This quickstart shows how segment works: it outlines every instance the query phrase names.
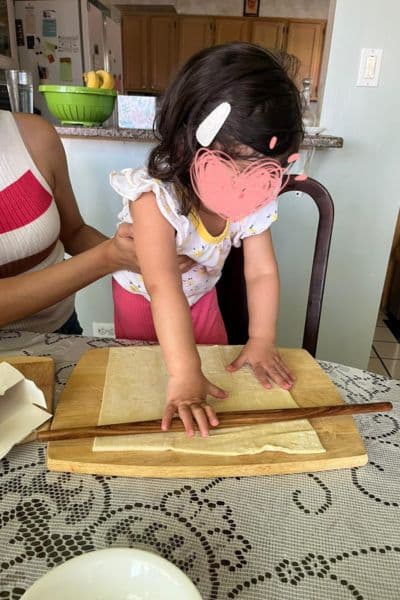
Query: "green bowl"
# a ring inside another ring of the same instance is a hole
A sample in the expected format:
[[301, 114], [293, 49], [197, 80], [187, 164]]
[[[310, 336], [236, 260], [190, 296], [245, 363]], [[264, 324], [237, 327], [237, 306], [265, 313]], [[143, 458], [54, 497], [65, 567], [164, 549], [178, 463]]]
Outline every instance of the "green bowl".
[[64, 124], [89, 126], [100, 125], [109, 118], [113, 111], [115, 100], [117, 94], [116, 90], [112, 90], [79, 86], [45, 85], [40, 85], [39, 90], [44, 96], [50, 113]]

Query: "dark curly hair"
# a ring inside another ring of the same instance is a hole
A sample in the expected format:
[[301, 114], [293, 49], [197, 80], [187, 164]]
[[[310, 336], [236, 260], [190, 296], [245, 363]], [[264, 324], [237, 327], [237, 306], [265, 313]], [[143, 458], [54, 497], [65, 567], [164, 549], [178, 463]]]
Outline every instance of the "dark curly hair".
[[[297, 151], [303, 136], [300, 99], [298, 90], [288, 73], [281, 55], [249, 43], [235, 42], [205, 49], [192, 56], [182, 68], [165, 93], [154, 123], [154, 133], [159, 143], [151, 152], [148, 164], [148, 174], [158, 179], [174, 183], [180, 199], [182, 214], [187, 215], [193, 207], [198, 207], [198, 200], [192, 188], [189, 169], [194, 156], [199, 147], [195, 134], [198, 125], [220, 102], [230, 102], [231, 112], [212, 144], [236, 159], [240, 158], [240, 147], [244, 145], [252, 149], [253, 153], [245, 158], [273, 157], [284, 163], [290, 154]], [[273, 150], [268, 147], [272, 136], [277, 136], [277, 142]]]

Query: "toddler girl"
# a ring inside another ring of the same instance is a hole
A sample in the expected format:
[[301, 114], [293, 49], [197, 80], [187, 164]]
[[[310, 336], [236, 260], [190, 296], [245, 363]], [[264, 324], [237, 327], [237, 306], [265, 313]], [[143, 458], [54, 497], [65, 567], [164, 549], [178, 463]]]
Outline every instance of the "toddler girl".
[[[167, 90], [156, 120], [156, 134], [160, 142], [151, 153], [147, 169], [127, 169], [111, 175], [111, 185], [123, 198], [122, 221], [133, 222], [137, 253], [142, 276], [126, 270], [115, 273], [113, 279], [116, 337], [160, 342], [169, 376], [166, 407], [161, 427], [166, 431], [176, 411], [182, 420], [188, 435], [193, 435], [196, 423], [202, 435], [207, 435], [209, 426], [219, 424], [215, 412], [207, 403], [207, 394], [223, 399], [227, 394], [209, 382], [202, 372], [196, 344], [227, 344], [227, 337], [218, 305], [215, 286], [231, 247], [243, 244], [249, 316], [249, 340], [228, 370], [234, 371], [249, 363], [260, 382], [268, 389], [273, 381], [287, 389], [294, 381], [274, 346], [279, 294], [278, 273], [269, 228], [277, 217], [277, 197], [282, 183], [283, 169], [299, 146], [303, 133], [298, 91], [276, 57], [258, 46], [238, 42], [205, 49], [190, 59]], [[177, 262], [177, 254], [188, 255], [196, 264], [186, 273], [180, 274]]]

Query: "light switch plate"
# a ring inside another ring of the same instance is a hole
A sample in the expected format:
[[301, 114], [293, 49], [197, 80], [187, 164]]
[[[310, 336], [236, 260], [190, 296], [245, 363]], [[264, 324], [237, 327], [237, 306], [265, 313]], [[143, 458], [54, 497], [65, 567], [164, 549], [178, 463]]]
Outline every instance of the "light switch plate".
[[361, 51], [360, 64], [357, 82], [357, 86], [376, 87], [378, 86], [383, 50], [376, 48], [363, 48]]

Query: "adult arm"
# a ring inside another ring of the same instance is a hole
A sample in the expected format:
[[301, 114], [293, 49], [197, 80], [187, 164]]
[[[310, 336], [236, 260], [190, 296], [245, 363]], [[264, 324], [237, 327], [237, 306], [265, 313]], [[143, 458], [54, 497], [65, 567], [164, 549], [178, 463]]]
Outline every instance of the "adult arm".
[[123, 268], [127, 265], [119, 263], [119, 254], [116, 250], [116, 239], [104, 242], [78, 255], [67, 260], [38, 271], [25, 273], [20, 275], [0, 279], [0, 327], [4, 327], [9, 323], [30, 316], [54, 304], [109, 273]]

